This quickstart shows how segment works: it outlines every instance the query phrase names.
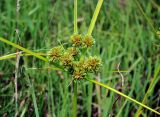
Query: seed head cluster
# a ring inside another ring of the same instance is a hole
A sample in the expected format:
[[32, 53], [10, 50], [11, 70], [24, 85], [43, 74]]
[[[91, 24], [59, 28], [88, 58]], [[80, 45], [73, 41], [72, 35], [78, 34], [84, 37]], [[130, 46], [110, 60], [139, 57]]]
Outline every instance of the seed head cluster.
[[74, 44], [72, 45], [76, 47], [81, 46], [82, 42], [82, 36], [77, 34], [74, 35], [70, 37], [72, 38], [70, 39], [72, 44]]
[[93, 38], [91, 37], [93, 36], [88, 36], [88, 35], [84, 37], [83, 42], [84, 47], [89, 47], [93, 46], [95, 42]]
[[58, 60], [62, 57], [64, 50], [65, 49], [61, 46], [58, 46], [53, 48], [48, 52], [49, 60], [50, 61], [54, 62]]
[[85, 55], [84, 51], [81, 51], [85, 49], [87, 51], [88, 48], [92, 47], [95, 43], [94, 39], [90, 36], [86, 35], [87, 36], [82, 36], [78, 34], [74, 35], [72, 35], [70, 39], [70, 42], [68, 47], [60, 46], [55, 47], [51, 49], [48, 53], [48, 57], [50, 62], [57, 65], [62, 66], [65, 70], [71, 74], [73, 78], [78, 80], [83, 79], [84, 79], [87, 74], [90, 73], [97, 73], [100, 69], [102, 65], [101, 63], [101, 59], [99, 57], [95, 56], [91, 56]]

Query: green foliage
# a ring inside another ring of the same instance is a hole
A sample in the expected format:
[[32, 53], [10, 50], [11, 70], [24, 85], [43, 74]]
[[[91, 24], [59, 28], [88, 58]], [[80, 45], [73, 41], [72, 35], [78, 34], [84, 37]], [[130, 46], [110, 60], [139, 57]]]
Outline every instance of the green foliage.
[[[116, 64], [120, 63], [120, 71], [128, 71], [123, 73], [125, 82], [121, 92], [142, 102], [144, 97], [148, 97], [145, 103], [147, 105], [158, 110], [159, 90], [155, 87], [159, 86], [157, 82], [160, 80], [160, 76], [157, 75], [156, 80], [150, 89], [149, 96], [145, 96], [149, 85], [155, 76], [159, 71], [160, 56], [159, 55], [159, 45], [159, 41], [152, 30], [153, 28], [158, 29], [160, 22], [160, 12], [158, 2], [154, 1], [142, 1], [138, 0], [145, 13], [145, 17], [134, 2], [127, 0], [123, 3], [123, 0], [113, 1], [105, 0], [93, 32], [92, 24], [90, 30], [96, 41], [95, 45], [91, 47], [89, 52], [85, 52], [89, 55], [99, 55], [103, 62], [102, 70], [100, 74], [94, 76], [96, 80], [106, 84], [120, 91], [121, 78], [119, 74], [112, 71], [117, 71]], [[36, 54], [32, 53], [28, 54], [24, 53], [21, 59], [20, 70], [18, 81], [18, 97], [19, 115], [34, 116], [38, 109], [38, 111], [40, 116], [51, 116], [64, 117], [71, 116], [72, 102], [71, 96], [74, 94], [71, 90], [73, 85], [69, 85], [72, 79], [64, 72], [64, 73], [52, 71], [52, 69], [48, 69], [48, 63], [45, 63], [31, 56]], [[47, 53], [49, 49], [56, 46], [58, 42], [64, 42], [68, 41], [68, 36], [73, 34], [73, 9], [72, 7], [73, 1], [63, 1], [59, 0], [55, 1], [51, 0], [43, 1], [45, 0], [33, 1], [27, 0], [23, 1], [21, 0], [21, 5], [20, 14], [18, 22], [20, 33], [20, 41], [22, 46], [42, 56], [42, 60], [48, 61], [43, 53]], [[117, 95], [110, 91], [88, 82], [83, 83], [79, 82], [78, 85], [78, 115], [83, 116], [90, 116], [94, 113], [98, 113], [103, 117], [111, 115], [122, 117], [134, 116], [139, 107], [137, 104], [128, 102], [125, 98], [120, 98], [115, 102]], [[14, 81], [15, 60], [16, 54], [13, 55], [0, 57], [1, 58], [6, 61], [0, 61], [0, 116], [6, 116], [11, 117], [15, 115], [15, 108], [13, 96], [15, 92], [13, 79]], [[16, 15], [16, 10], [15, 1], [9, 0], [1, 0], [0, 5], [0, 35], [13, 42], [17, 42], [17, 38], [15, 31], [17, 22], [15, 17]], [[79, 32], [87, 32], [90, 21], [96, 5], [97, 1], [87, 0], [79, 0], [78, 9], [79, 13], [78, 20], [78, 24]], [[0, 56], [16, 52], [16, 49], [12, 47], [0, 42]], [[142, 116], [155, 116], [153, 112], [143, 109]], [[29, 75], [32, 85], [27, 82], [28, 76], [25, 75], [26, 71]], [[146, 20], [146, 16], [151, 20]], [[67, 52], [71, 51], [68, 47]]]

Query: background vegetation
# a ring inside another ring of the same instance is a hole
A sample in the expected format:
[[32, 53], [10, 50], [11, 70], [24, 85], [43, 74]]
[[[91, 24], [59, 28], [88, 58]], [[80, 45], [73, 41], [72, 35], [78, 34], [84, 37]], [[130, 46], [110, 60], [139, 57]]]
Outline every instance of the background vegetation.
[[[160, 77], [159, 73], [160, 69], [160, 49], [159, 40], [155, 33], [158, 29], [160, 25], [160, 1], [152, 0], [149, 1], [145, 0], [138, 2], [142, 9], [136, 4], [135, 0], [104, 0], [93, 34], [97, 44], [91, 49], [91, 54], [100, 55], [103, 62], [103, 67], [101, 73], [93, 76], [93, 78], [114, 88], [141, 102], [149, 88], [149, 91], [145, 104], [160, 112]], [[28, 57], [21, 57], [20, 60], [18, 76], [18, 109], [16, 109], [15, 98], [15, 86], [14, 82], [15, 78], [15, 72], [16, 58], [0, 61], [0, 116], [8, 117], [12, 117], [16, 115], [15, 111], [22, 116], [35, 116], [35, 112], [37, 112], [39, 116], [48, 116], [67, 117], [71, 116], [73, 91], [72, 80], [68, 75], [59, 71], [55, 71], [49, 67], [53, 67], [31, 56]], [[16, 1], [10, 0], [0, 0], [0, 36], [19, 44], [26, 48], [37, 52], [44, 53], [61, 42], [66, 42], [73, 33], [73, 0], [21, 0], [19, 16], [16, 11]], [[140, 105], [131, 102], [108, 90], [83, 80], [78, 82], [78, 116], [85, 117], [89, 116], [98, 117], [116, 116], [123, 117], [134, 116]], [[79, 33], [86, 34], [94, 11], [98, 0], [78, 0], [78, 23]], [[0, 43], [0, 56], [15, 53], [17, 49], [1, 42]], [[159, 116], [145, 109], [143, 109], [142, 116], [146, 117], [151, 116]], [[121, 75], [117, 72], [117, 67], [119, 63], [121, 72], [124, 77], [124, 87], [120, 87], [122, 82]], [[17, 26], [19, 30], [19, 39], [16, 32]], [[150, 88], [149, 87], [152, 82], [152, 86]], [[142, 11], [143, 8], [144, 14]]]

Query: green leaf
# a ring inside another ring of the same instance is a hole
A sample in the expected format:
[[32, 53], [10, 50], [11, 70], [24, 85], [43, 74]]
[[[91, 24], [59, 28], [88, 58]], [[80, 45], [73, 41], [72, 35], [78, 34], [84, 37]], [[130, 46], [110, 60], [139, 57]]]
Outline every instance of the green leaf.
[[8, 40], [1, 37], [0, 36], [0, 41], [1, 41], [16, 48], [23, 51], [36, 57], [46, 62], [48, 62], [48, 59], [43, 57], [44, 56], [40, 56], [40, 55], [25, 48], [17, 44], [13, 43], [10, 41], [8, 41]]
[[91, 82], [101, 86], [114, 92], [115, 93], [119, 94], [120, 96], [124, 97], [129, 100], [147, 109], [159, 115], [160, 115], [160, 113], [157, 111], [151, 108], [146, 105], [145, 105], [138, 101], [120, 92], [113, 88], [112, 88], [109, 86], [105, 84], [103, 84], [94, 80], [90, 79], [86, 79], [88, 78], [85, 79]]

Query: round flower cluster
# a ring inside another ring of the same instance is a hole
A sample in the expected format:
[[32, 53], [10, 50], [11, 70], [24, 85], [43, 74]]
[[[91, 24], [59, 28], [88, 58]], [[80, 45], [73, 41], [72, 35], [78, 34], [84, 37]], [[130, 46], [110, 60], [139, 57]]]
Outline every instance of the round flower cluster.
[[87, 48], [93, 46], [95, 42], [92, 36], [87, 35], [83, 37], [81, 35], [77, 34], [74, 35], [70, 37], [72, 38], [70, 40], [73, 46], [78, 47]]
[[99, 71], [102, 64], [101, 65], [101, 60], [99, 57], [95, 56], [91, 56], [87, 57], [87, 55], [84, 55], [83, 49], [87, 50], [89, 48], [93, 46], [95, 42], [92, 36], [87, 36], [89, 35], [82, 37], [81, 35], [77, 34], [72, 36], [71, 37], [69, 47], [66, 48], [62, 46], [58, 46], [51, 49], [48, 53], [48, 55], [49, 61], [55, 65], [61, 66], [63, 68], [71, 74], [73, 78], [79, 80], [84, 78], [87, 74], [88, 73], [94, 73]]

